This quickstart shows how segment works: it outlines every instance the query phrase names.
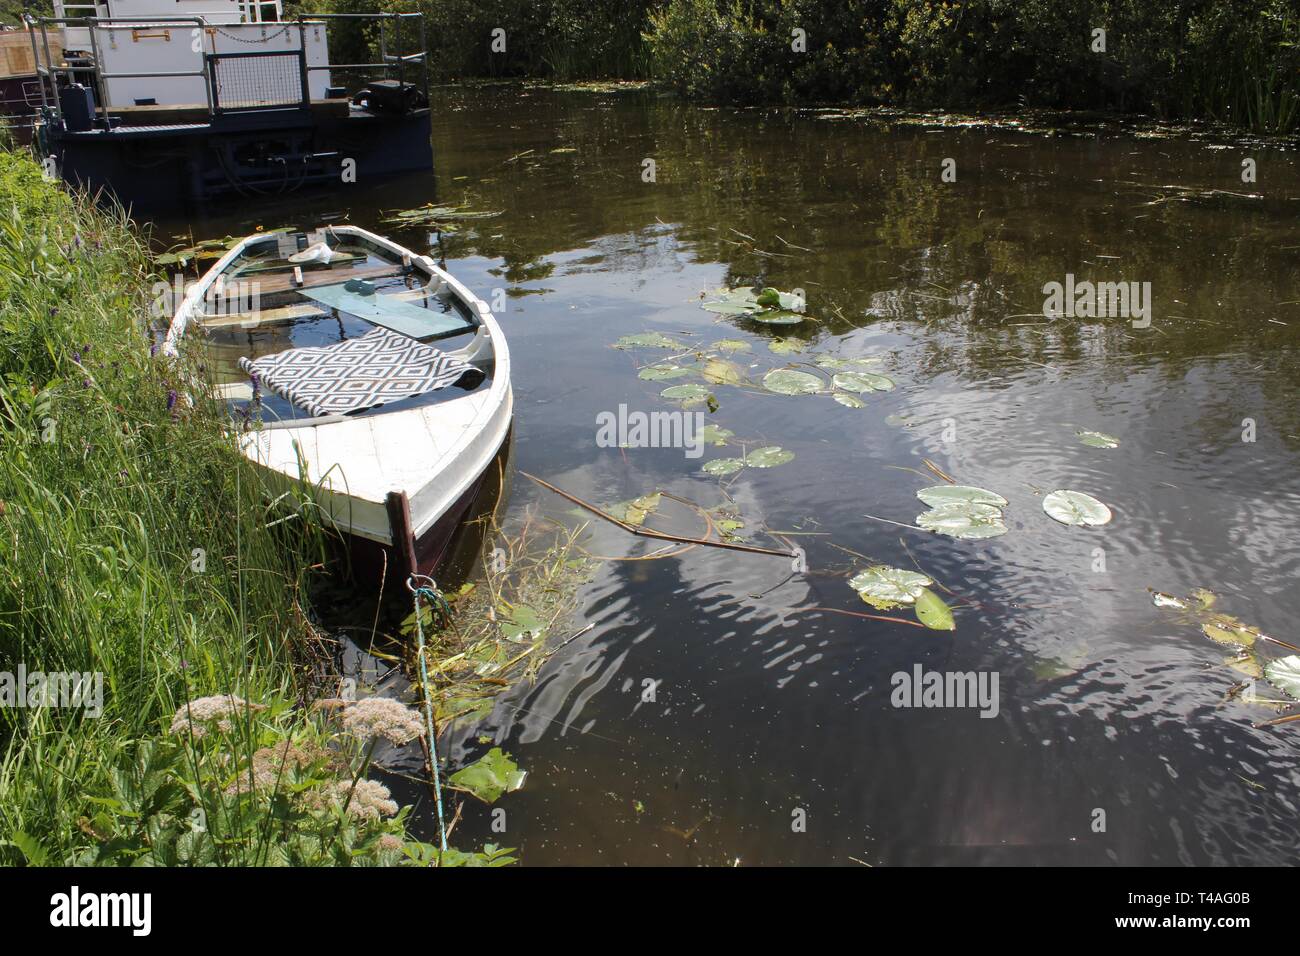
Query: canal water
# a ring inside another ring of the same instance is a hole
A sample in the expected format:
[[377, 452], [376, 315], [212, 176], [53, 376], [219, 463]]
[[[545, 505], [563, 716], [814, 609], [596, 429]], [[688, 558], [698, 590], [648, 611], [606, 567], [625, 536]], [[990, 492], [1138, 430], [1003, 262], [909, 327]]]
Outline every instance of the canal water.
[[[529, 772], [525, 786], [490, 809], [468, 805], [453, 842], [515, 846], [524, 864], [1278, 864], [1295, 862], [1300, 841], [1300, 724], [1256, 728], [1277, 712], [1231, 690], [1246, 676], [1224, 662], [1237, 647], [1209, 639], [1193, 611], [1156, 607], [1150, 589], [1181, 596], [1202, 587], [1218, 595], [1213, 610], [1296, 644], [1300, 611], [1300, 169], [1295, 151], [1145, 128], [1017, 126], [694, 108], [652, 95], [497, 88], [437, 92], [432, 173], [237, 212], [194, 225], [196, 237], [344, 216], [437, 257], [498, 311], [513, 354], [516, 419], [512, 465], [600, 505], [663, 490], [706, 508], [732, 503], [739, 541], [805, 553], [806, 572], [787, 559], [698, 547], [669, 558], [600, 562], [558, 640], [595, 625], [559, 650], [535, 681], [505, 694], [484, 723], [446, 743], [458, 762], [500, 745]], [[965, 541], [916, 529], [919, 489], [944, 483], [932, 469], [1005, 497], [1006, 535]], [[694, 459], [681, 448], [602, 447], [597, 418], [630, 412], [694, 411], [735, 437]], [[910, 608], [875, 611], [848, 585], [848, 578], [876, 563], [925, 573], [954, 612], [955, 631], [913, 627]], [[896, 387], [859, 395], [864, 407], [763, 389], [764, 375], [786, 365], [821, 375], [817, 360], [865, 358]], [[1044, 284], [1091, 281], [1149, 283], [1150, 318], [1044, 316]], [[895, 684], [920, 670], [997, 676], [994, 708], [895, 706]], [[803, 291], [809, 322], [775, 327], [701, 309], [702, 292], [753, 285]], [[638, 378], [640, 368], [722, 340], [740, 340], [726, 383]], [[443, 234], [382, 223], [388, 214], [429, 203], [500, 212]], [[1087, 492], [1112, 509], [1104, 527], [1067, 527], [1044, 514], [1043, 496], [1060, 488]], [[517, 477], [503, 513], [507, 526], [530, 509], [572, 527], [583, 522], [570, 503]], [[795, 453], [788, 463], [713, 478], [701, 465], [769, 445]], [[582, 539], [593, 553], [622, 558], [652, 555], [660, 546], [600, 525]], [[699, 513], [666, 497], [648, 525], [699, 535]], [[659, 393], [686, 382], [705, 383], [714, 401], [686, 409]], [[620, 337], [655, 332], [683, 344], [678, 350], [613, 348]], [[1113, 435], [1119, 447], [1085, 445], [1080, 430]], [[431, 834], [429, 803], [416, 790], [421, 831]], [[1289, 653], [1256, 641], [1264, 661]], [[1253, 160], [1256, 182], [1242, 182], [1243, 159]]]

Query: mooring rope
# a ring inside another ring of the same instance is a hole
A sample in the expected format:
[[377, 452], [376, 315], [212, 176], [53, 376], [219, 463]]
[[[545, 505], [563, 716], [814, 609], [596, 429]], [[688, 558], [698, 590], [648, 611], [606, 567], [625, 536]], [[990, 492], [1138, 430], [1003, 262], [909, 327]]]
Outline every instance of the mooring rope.
[[[428, 678], [425, 641], [421, 618], [421, 595], [427, 596], [432, 607], [444, 615], [447, 620], [452, 619], [450, 605], [438, 590], [435, 582], [426, 575], [411, 574], [407, 581], [407, 587], [412, 592], [414, 603], [420, 678], [425, 704], [426, 727], [427, 731], [441, 849], [445, 853], [447, 849], [446, 835], [432, 707], [433, 703]], [[428, 584], [416, 583], [422, 580]]]

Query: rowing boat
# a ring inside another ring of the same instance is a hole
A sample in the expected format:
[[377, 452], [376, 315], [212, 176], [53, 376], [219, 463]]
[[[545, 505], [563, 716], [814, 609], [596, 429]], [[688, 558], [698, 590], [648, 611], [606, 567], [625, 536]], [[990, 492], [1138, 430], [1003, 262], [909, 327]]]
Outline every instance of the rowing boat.
[[354, 574], [381, 567], [390, 579], [437, 571], [488, 470], [508, 437], [513, 411], [508, 345], [488, 306], [434, 261], [362, 228], [341, 225], [305, 232], [290, 230], [252, 235], [234, 244], [203, 277], [187, 289], [171, 321], [162, 349], [172, 356], [200, 330], [216, 395], [229, 404], [242, 454], [265, 470], [279, 489], [307, 486], [328, 522], [343, 533], [352, 551]]

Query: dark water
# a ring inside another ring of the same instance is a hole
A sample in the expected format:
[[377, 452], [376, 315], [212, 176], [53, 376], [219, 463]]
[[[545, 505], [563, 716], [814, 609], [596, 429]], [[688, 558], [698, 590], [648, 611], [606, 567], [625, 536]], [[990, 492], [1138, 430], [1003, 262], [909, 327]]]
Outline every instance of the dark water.
[[[530, 773], [524, 790], [504, 798], [506, 833], [493, 832], [488, 811], [469, 806], [455, 842], [515, 845], [526, 864], [1275, 864], [1295, 862], [1300, 835], [1300, 724], [1255, 730], [1274, 711], [1223, 697], [1241, 676], [1222, 664], [1228, 650], [1172, 611], [1153, 608], [1148, 587], [1179, 594], [1204, 586], [1219, 594], [1218, 608], [1287, 641], [1300, 639], [1300, 407], [1300, 168], [1294, 151], [1110, 132], [1052, 136], [690, 108], [654, 98], [502, 89], [439, 94], [434, 129], [437, 173], [202, 223], [196, 235], [340, 212], [375, 227], [383, 210], [463, 202], [504, 213], [436, 241], [424, 231], [383, 229], [411, 246], [439, 250], [450, 269], [485, 299], [504, 288], [517, 408], [513, 465], [602, 504], [663, 489], [710, 507], [724, 501], [720, 485], [679, 449], [597, 448], [595, 418], [601, 411], [673, 409], [636, 370], [671, 353], [611, 349], [621, 335], [654, 330], [702, 346], [727, 337], [752, 343], [737, 359], [754, 379], [792, 359], [767, 350], [774, 334], [799, 334], [817, 355], [878, 355], [897, 389], [864, 396], [866, 409], [719, 385], [710, 422], [797, 454], [789, 465], [744, 472], [728, 485], [753, 543], [782, 547], [759, 529], [797, 532], [810, 570], [792, 576], [789, 560], [698, 548], [674, 559], [600, 564], [570, 630], [596, 625], [557, 654], [534, 684], [504, 697], [487, 723], [453, 745], [459, 759], [501, 744]], [[930, 631], [836, 612], [871, 612], [845, 582], [873, 561], [923, 570], [956, 595], [956, 632]], [[1008, 497], [1006, 536], [962, 542], [869, 519], [869, 514], [909, 525], [923, 509], [914, 491], [938, 483], [922, 457], [962, 482]], [[1043, 319], [1044, 282], [1085, 279], [1151, 282], [1151, 328], [1112, 319]], [[699, 309], [701, 290], [755, 283], [804, 290], [817, 323], [775, 332]], [[891, 674], [924, 670], [996, 672], [1000, 710], [893, 708]], [[1042, 513], [1041, 495], [1058, 488], [1086, 490], [1113, 508], [1105, 528], [1066, 528]], [[574, 525], [569, 503], [516, 479], [506, 522], [532, 508]], [[640, 556], [654, 549], [602, 527], [585, 544], [602, 555]], [[697, 534], [698, 518], [668, 505], [657, 526]], [[1098, 429], [1122, 440], [1112, 451], [1079, 444], [1076, 429]], [[1172, 199], [1165, 185], [1259, 195]], [[1257, 160], [1259, 183], [1241, 183], [1242, 158]], [[941, 182], [943, 159], [956, 159], [957, 182]], [[644, 159], [655, 160], [656, 182], [643, 182]]]

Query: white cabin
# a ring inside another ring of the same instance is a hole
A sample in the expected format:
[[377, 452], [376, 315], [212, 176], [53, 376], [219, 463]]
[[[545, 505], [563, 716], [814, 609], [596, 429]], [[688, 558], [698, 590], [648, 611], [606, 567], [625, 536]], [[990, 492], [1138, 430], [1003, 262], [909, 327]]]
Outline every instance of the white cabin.
[[[225, 59], [216, 71], [212, 100], [223, 106], [290, 103], [301, 99], [302, 86], [296, 53], [305, 50], [309, 99], [322, 101], [330, 84], [329, 63], [325, 23], [318, 20], [283, 22], [280, 0], [103, 0], [99, 2], [69, 3], [54, 0], [56, 18], [97, 17], [101, 22], [93, 27], [63, 26], [61, 42], [64, 53], [98, 63], [102, 77], [102, 107], [117, 108], [151, 104], [162, 106], [199, 106], [209, 104], [205, 54], [285, 53], [296, 56]], [[182, 17], [201, 18], [202, 22], [176, 22]], [[51, 46], [59, 34], [51, 30]], [[56, 60], [60, 51], [50, 50]]]

